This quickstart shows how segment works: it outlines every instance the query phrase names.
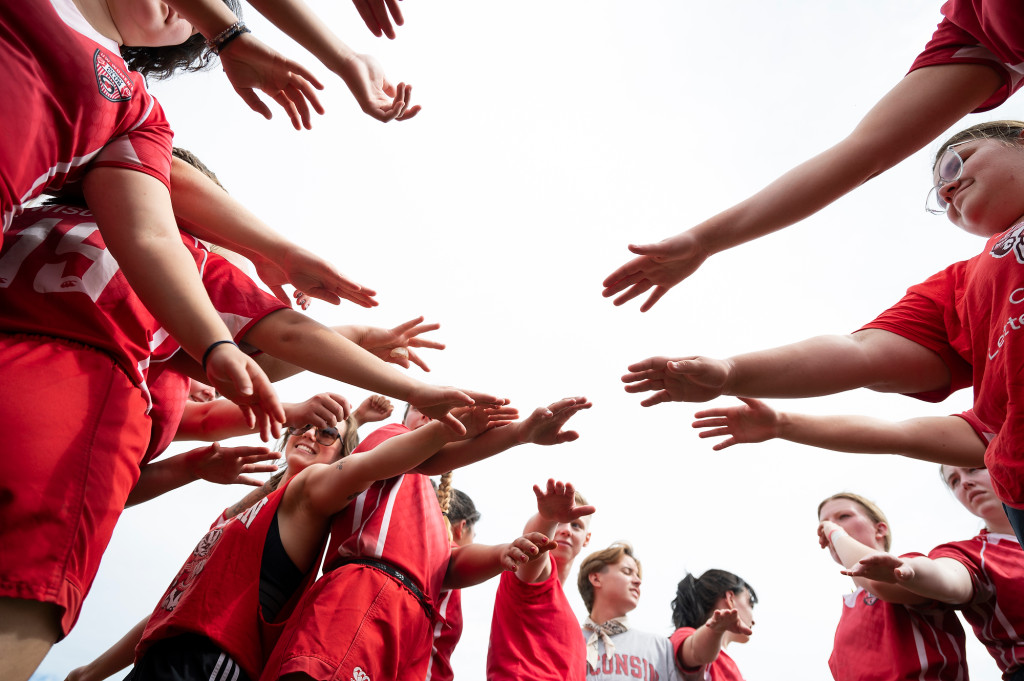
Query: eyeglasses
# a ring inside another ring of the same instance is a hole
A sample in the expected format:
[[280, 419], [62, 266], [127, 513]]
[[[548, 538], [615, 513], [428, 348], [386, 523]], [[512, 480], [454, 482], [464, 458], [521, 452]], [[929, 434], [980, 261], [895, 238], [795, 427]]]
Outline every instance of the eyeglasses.
[[[315, 428], [314, 434], [316, 442], [322, 445], [327, 446], [333, 445], [340, 437], [340, 433], [337, 428], [331, 427], [325, 428]], [[300, 436], [310, 429], [315, 427], [310, 424], [308, 424], [300, 428], [293, 429], [291, 434], [294, 436]]]
[[958, 180], [963, 172], [963, 159], [955, 148], [978, 140], [971, 139], [948, 146], [936, 163], [935, 169], [938, 175], [938, 183], [930, 189], [926, 198], [925, 211], [934, 214], [945, 214], [949, 203], [941, 196], [941, 190], [944, 185]]

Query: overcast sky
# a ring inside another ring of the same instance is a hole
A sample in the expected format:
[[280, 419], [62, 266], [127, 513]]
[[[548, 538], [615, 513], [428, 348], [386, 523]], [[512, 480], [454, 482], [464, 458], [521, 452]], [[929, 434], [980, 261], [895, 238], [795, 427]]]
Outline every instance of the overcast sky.
[[[982, 241], [923, 211], [935, 144], [802, 224], [712, 260], [646, 314], [634, 304], [617, 309], [600, 296], [602, 279], [628, 258], [627, 243], [661, 240], [727, 207], [845, 135], [878, 98], [902, 77], [939, 22], [939, 0], [727, 2], [564, 0], [560, 2], [403, 2], [406, 23], [395, 42], [372, 37], [347, 1], [313, 0], [314, 7], [354, 49], [377, 55], [392, 80], [411, 82], [423, 112], [412, 121], [382, 125], [361, 113], [343, 83], [251, 12], [248, 18], [257, 36], [314, 67], [328, 85], [322, 96], [328, 111], [310, 132], [294, 132], [281, 113], [268, 123], [247, 109], [217, 70], [152, 86], [176, 131], [176, 143], [196, 151], [234, 194], [276, 228], [336, 262], [341, 270], [379, 292], [379, 309], [316, 303], [309, 313], [322, 322], [393, 325], [420, 314], [443, 325], [434, 335], [448, 350], [425, 353], [433, 381], [509, 396], [523, 413], [567, 395], [586, 395], [595, 406], [573, 419], [580, 441], [555, 448], [522, 447], [455, 473], [455, 486], [468, 492], [482, 512], [477, 541], [496, 544], [516, 538], [535, 507], [531, 486], [552, 477], [573, 481], [597, 508], [589, 550], [631, 540], [644, 567], [643, 595], [632, 626], [669, 635], [674, 584], [688, 572], [718, 567], [740, 574], [759, 592], [754, 638], [729, 650], [748, 679], [827, 678], [833, 633], [850, 581], [817, 545], [815, 510], [820, 499], [845, 489], [877, 501], [891, 519], [896, 553], [970, 537], [982, 526], [944, 490], [934, 465], [897, 459], [833, 454], [785, 443], [742, 446], [717, 454], [688, 427], [698, 406], [676, 403], [645, 409], [620, 386], [626, 365], [655, 354], [724, 356], [860, 327], [898, 299], [908, 286], [981, 249]], [[90, 660], [149, 612], [216, 514], [247, 491], [202, 483], [124, 513], [76, 630], [48, 656], [36, 678], [61, 681], [69, 670]], [[961, 412], [972, 403], [967, 390], [938, 405], [858, 390], [846, 395], [774, 405], [819, 413], [863, 413], [894, 419]], [[457, 677], [466, 681], [483, 678], [494, 583], [464, 591], [466, 630], [454, 660]], [[302, 375], [279, 385], [282, 399], [297, 402], [325, 389], [344, 393], [356, 405], [367, 393], [319, 377]], [[999, 679], [995, 664], [969, 634], [972, 679]], [[1024, 118], [1020, 99], [956, 127], [996, 118]], [[566, 593], [581, 619], [585, 615], [572, 572]]]

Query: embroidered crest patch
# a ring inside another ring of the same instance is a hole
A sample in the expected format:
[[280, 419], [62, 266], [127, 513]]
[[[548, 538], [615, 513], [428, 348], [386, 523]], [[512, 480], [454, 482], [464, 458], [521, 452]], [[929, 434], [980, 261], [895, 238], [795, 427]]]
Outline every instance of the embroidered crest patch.
[[95, 73], [100, 94], [112, 102], [121, 102], [130, 101], [132, 97], [132, 84], [126, 72], [122, 71], [101, 49], [96, 49], [93, 60]]

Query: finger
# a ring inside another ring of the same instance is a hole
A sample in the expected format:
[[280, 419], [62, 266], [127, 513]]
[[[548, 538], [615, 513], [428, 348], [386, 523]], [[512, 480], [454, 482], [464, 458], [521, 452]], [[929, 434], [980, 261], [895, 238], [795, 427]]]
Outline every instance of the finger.
[[736, 444], [737, 444], [737, 440], [734, 438], [730, 438], [713, 446], [713, 451], [720, 451]]
[[325, 113], [325, 110], [319, 101], [314, 89], [319, 90], [323, 90], [324, 86], [311, 71], [297, 62], [286, 59], [285, 62], [288, 70], [291, 74], [291, 85], [299, 89], [312, 106], [315, 111], [321, 115]]
[[574, 431], [565, 431], [557, 434], [556, 438], [556, 442], [561, 443], [569, 442], [577, 440], [579, 436], [578, 432]]
[[386, 6], [379, 0], [373, 0], [371, 3], [371, 8], [375, 21], [381, 28], [386, 36], [390, 39], [395, 39], [396, 35], [393, 27], [387, 15]]
[[292, 307], [291, 300], [287, 293], [286, 293], [283, 287], [284, 286], [277, 285], [273, 286], [270, 286], [271, 291], [275, 297], [290, 308]]
[[236, 484], [243, 484], [252, 486], [257, 487], [261, 487], [264, 483], [260, 480], [244, 475], [240, 475], [233, 481], [235, 485]]
[[467, 432], [465, 426], [454, 416], [450, 412], [438, 420], [457, 435], [462, 436], [466, 435]]
[[[618, 271], [613, 275], [608, 277], [604, 283], [605, 289], [602, 295], [605, 297], [610, 297], [632, 286], [645, 278], [645, 274], [639, 269], [634, 269], [631, 271]], [[612, 276], [616, 277], [613, 281]]]
[[250, 108], [252, 110], [258, 113], [268, 120], [272, 119], [272, 113], [270, 109], [255, 93], [251, 88], [235, 88], [236, 92]]
[[624, 386], [625, 391], [629, 393], [634, 393], [645, 392], [664, 389], [664, 380], [657, 380], [647, 379]]
[[404, 20], [399, 6], [397, 0], [387, 0], [387, 5], [396, 26], [400, 26], [404, 25]]
[[617, 297], [613, 302], [616, 306], [620, 306], [644, 293], [653, 286], [653, 282], [645, 278]]
[[353, 0], [356, 8], [368, 29], [377, 37], [381, 37], [382, 33], [381, 28], [368, 3], [363, 0]]
[[282, 90], [272, 95], [272, 99], [280, 105], [285, 110], [294, 129], [297, 130], [302, 130], [302, 121], [298, 112], [295, 106], [284, 90]]
[[271, 473], [277, 471], [277, 466], [273, 464], [246, 464], [241, 467], [240, 473]]
[[246, 425], [249, 430], [256, 430], [257, 420], [252, 407], [249, 405], [238, 405], [242, 412]]
[[726, 427], [719, 427], [704, 431], [698, 434], [700, 438], [716, 437], [720, 437], [725, 436], [730, 434], [730, 429]]
[[303, 92], [293, 83], [285, 90], [285, 94], [298, 112], [305, 130], [311, 129], [311, 116], [308, 102]]
[[649, 311], [668, 291], [668, 288], [661, 286], [657, 286], [645, 302], [641, 306], [640, 311], [645, 312]]
[[423, 108], [419, 105], [415, 105], [410, 108], [407, 108], [405, 112], [400, 116], [399, 116], [397, 120], [402, 121], [408, 120], [416, 116]]
[[576, 519], [596, 513], [596, 508], [591, 505], [585, 505], [583, 506], [577, 506], [570, 510], [569, 514], [571, 518]]
[[[642, 270], [643, 258], [634, 258], [629, 261], [615, 270], [603, 280], [602, 285], [607, 288], [616, 286], [621, 281], [629, 277]], [[618, 288], [620, 290], [631, 284], [626, 284]]]
[[661, 391], [641, 402], [641, 406], [646, 407], [654, 406], [668, 401], [672, 401], [671, 397], [667, 391]]
[[408, 349], [408, 361], [413, 363], [425, 372], [429, 372], [430, 370], [429, 366], [425, 362], [418, 354], [410, 349]]
[[645, 256], [663, 256], [666, 252], [666, 247], [663, 241], [658, 243], [641, 245], [629, 244], [628, 249], [635, 254]]
[[[694, 418], [699, 419], [703, 419], [721, 417], [727, 417], [729, 414], [729, 409], [714, 408], [699, 411], [694, 414]], [[694, 425], [696, 428], [696, 421]]]

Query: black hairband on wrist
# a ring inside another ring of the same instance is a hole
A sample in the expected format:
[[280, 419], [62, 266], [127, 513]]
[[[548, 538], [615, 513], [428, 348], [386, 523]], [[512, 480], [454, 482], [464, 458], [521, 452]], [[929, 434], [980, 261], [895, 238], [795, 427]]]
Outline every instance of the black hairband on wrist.
[[204, 373], [207, 371], [207, 362], [212, 351], [218, 346], [224, 344], [229, 344], [233, 345], [237, 348], [237, 343], [232, 340], [220, 340], [211, 344], [205, 351], [202, 357], [201, 365]]
[[251, 33], [250, 29], [241, 20], [233, 24], [212, 38], [206, 40], [207, 49], [218, 54], [225, 49], [228, 44], [242, 35], [246, 33]]

